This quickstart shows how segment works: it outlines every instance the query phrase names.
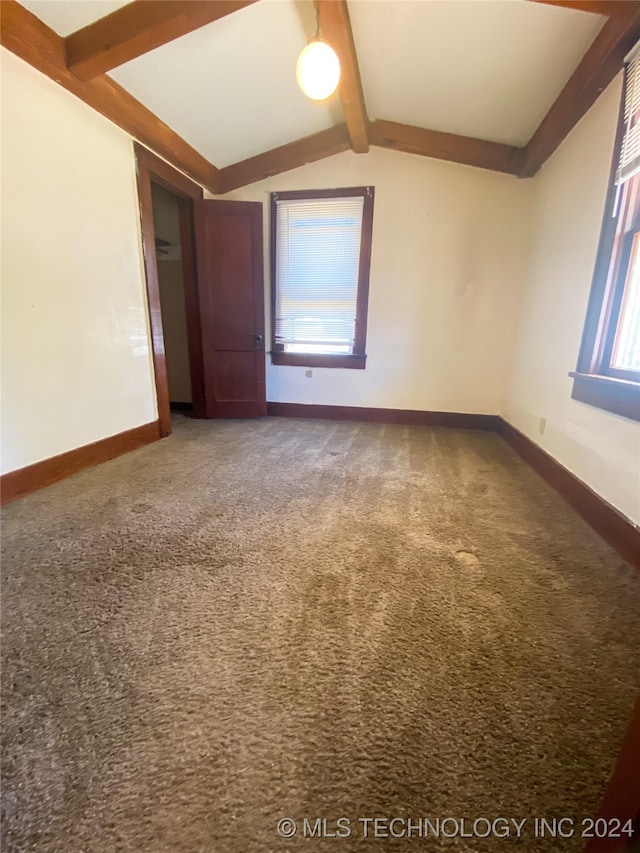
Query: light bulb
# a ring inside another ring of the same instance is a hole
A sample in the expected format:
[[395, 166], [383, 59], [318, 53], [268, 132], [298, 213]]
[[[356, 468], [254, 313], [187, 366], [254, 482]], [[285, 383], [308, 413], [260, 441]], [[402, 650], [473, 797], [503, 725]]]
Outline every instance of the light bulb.
[[336, 53], [328, 43], [315, 37], [305, 47], [301, 52], [297, 61], [296, 74], [299, 86], [305, 95], [314, 100], [323, 100], [329, 97], [336, 90], [340, 77], [340, 64]]

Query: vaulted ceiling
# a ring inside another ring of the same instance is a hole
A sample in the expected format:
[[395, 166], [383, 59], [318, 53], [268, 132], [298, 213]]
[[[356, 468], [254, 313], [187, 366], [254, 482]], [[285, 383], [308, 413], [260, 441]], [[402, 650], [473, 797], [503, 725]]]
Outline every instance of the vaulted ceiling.
[[[364, 0], [252, 0], [163, 0], [159, 2], [108, 0], [2, 0], [2, 43], [83, 99], [213, 192], [221, 192], [350, 148], [363, 154], [371, 143], [524, 176], [533, 175], [621, 67], [624, 55], [640, 36], [640, 3], [630, 0]], [[333, 44], [342, 60], [343, 78], [337, 95], [324, 104], [307, 100], [294, 80], [297, 55], [314, 32], [317, 7], [323, 36]]]

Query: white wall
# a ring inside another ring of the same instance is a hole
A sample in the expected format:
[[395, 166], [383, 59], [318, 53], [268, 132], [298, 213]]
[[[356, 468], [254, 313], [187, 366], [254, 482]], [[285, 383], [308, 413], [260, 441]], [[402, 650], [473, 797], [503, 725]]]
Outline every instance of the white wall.
[[[620, 77], [610, 85], [533, 181], [533, 214], [530, 259], [512, 367], [504, 407], [505, 418], [542, 447], [589, 486], [636, 523], [640, 523], [640, 424], [571, 399], [572, 381], [568, 375], [576, 366], [603, 215], [622, 85]], [[539, 418], [548, 419], [544, 435], [538, 434]]]
[[[270, 401], [488, 413], [500, 413], [526, 256], [531, 183], [491, 172], [373, 147], [367, 155], [344, 153], [229, 193], [223, 198], [260, 201], [264, 204], [265, 243], [268, 247], [269, 192], [276, 191], [374, 185], [375, 197], [367, 347], [368, 360], [366, 370], [314, 368], [312, 378], [305, 377], [305, 368], [267, 365], [267, 394]], [[269, 306], [269, 264], [265, 266], [266, 302]]]
[[133, 152], [129, 137], [76, 98], [3, 48], [2, 55], [2, 472], [10, 471], [157, 419], [157, 412], [150, 353]]

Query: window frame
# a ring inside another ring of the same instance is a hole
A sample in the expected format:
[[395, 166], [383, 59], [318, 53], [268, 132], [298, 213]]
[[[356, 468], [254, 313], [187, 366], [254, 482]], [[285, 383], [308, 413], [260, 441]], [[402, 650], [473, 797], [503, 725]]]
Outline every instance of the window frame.
[[[366, 369], [366, 345], [372, 241], [373, 211], [375, 191], [373, 186], [332, 189], [274, 192], [270, 193], [270, 264], [271, 286], [271, 364], [295, 366]], [[277, 251], [277, 235], [276, 220], [278, 200], [300, 200], [363, 196], [363, 207], [356, 304], [356, 317], [353, 352], [348, 354], [302, 353], [285, 353], [282, 344], [276, 344], [276, 317], [277, 273], [276, 265]]]
[[[640, 214], [640, 187], [634, 201], [636, 206], [633, 225], [616, 239], [620, 220], [627, 212], [622, 194], [629, 190], [629, 185], [622, 185], [619, 196], [616, 180], [619, 158], [625, 130], [625, 108], [626, 78], [625, 74], [613, 157], [599, 243], [576, 370], [569, 373], [573, 380], [572, 399], [640, 422], [640, 378], [634, 371], [622, 370], [611, 366], [611, 358], [616, 332], [619, 324], [622, 299], [629, 269], [629, 261]], [[614, 212], [617, 202], [618, 210]]]

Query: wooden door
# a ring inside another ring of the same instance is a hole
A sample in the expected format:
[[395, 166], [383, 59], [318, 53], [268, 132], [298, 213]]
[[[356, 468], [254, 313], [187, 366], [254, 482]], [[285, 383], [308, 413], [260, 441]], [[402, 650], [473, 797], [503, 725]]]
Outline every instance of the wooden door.
[[266, 416], [264, 304], [262, 204], [254, 202], [199, 200], [194, 202], [196, 250], [200, 307], [205, 404], [205, 418], [245, 418]]

